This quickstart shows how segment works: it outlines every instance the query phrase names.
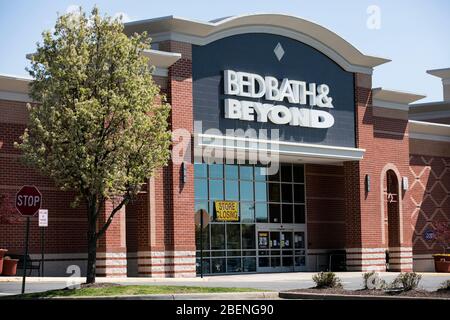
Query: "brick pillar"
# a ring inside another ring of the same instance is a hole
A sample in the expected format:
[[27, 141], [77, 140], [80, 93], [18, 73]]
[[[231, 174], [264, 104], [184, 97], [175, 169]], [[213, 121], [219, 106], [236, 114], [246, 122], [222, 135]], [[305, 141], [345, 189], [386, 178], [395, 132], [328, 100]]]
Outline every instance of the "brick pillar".
[[[400, 190], [402, 176], [407, 176], [409, 172], [408, 116], [406, 111], [393, 117], [381, 112], [374, 114], [372, 102], [371, 75], [355, 74], [355, 102], [356, 146], [366, 150], [363, 159], [357, 162], [344, 163], [345, 179], [346, 215], [346, 235], [347, 267], [348, 271], [386, 270], [386, 251], [389, 251], [390, 261], [390, 270], [410, 270], [412, 266], [411, 237], [407, 236], [410, 217], [410, 207], [405, 193]], [[388, 169], [394, 171], [399, 185], [399, 210], [392, 221], [395, 235], [399, 237], [398, 246], [390, 247], [387, 235], [385, 216], [386, 195], [384, 185]], [[366, 190], [365, 176], [370, 176], [370, 191]]]
[[[377, 179], [379, 175], [373, 163], [379, 161], [376, 156], [371, 157], [371, 153], [374, 148], [374, 131], [372, 117], [372, 80], [370, 75], [355, 74], [355, 99], [356, 147], [366, 149], [366, 153], [363, 159], [359, 161], [344, 163], [345, 180], [346, 232], [347, 271], [363, 271], [372, 270], [385, 271], [385, 249], [381, 242], [380, 233], [381, 218], [377, 215], [379, 196], [378, 183]], [[370, 191], [366, 192], [365, 181], [366, 175], [370, 175]]]
[[[148, 240], [140, 242], [137, 254], [138, 266], [138, 272], [140, 276], [168, 277], [195, 277], [196, 272], [195, 265], [195, 236], [194, 213], [194, 193], [192, 152], [188, 152], [183, 158], [172, 158], [168, 166], [162, 169], [150, 182], [148, 198], [148, 213], [146, 217], [148, 224]], [[190, 44], [172, 41], [164, 41], [159, 44], [159, 50], [182, 53], [182, 58], [169, 68], [167, 83], [167, 98], [172, 107], [170, 121], [171, 130], [180, 133], [178, 129], [183, 129], [183, 138], [190, 143], [193, 131], [192, 63], [192, 52]], [[182, 181], [182, 162], [186, 164], [187, 174], [186, 182]], [[174, 141], [175, 147], [180, 141]]]
[[[103, 235], [98, 241], [96, 271], [97, 276], [116, 277], [126, 277], [127, 275], [126, 235], [126, 226], [125, 205], [120, 211], [115, 214], [114, 218], [109, 227]], [[109, 216], [117, 201], [114, 202], [107, 200], [104, 205], [98, 221], [98, 227], [102, 227]]]

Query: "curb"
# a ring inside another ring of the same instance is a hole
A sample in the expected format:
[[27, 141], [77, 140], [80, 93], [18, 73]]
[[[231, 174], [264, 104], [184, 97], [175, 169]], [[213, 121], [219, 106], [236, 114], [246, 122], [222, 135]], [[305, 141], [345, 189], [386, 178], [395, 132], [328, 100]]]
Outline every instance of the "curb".
[[234, 300], [257, 299], [279, 299], [279, 292], [244, 292], [242, 293], [230, 292], [228, 293], [202, 293], [180, 294], [161, 294], [139, 295], [111, 296], [100, 296], [78, 297], [64, 297], [42, 298], [34, 299], [37, 300]]
[[279, 297], [283, 299], [295, 299], [318, 300], [395, 300], [399, 301], [414, 300], [437, 300], [450, 301], [450, 298], [428, 297], [419, 297], [397, 296], [387, 296], [365, 295], [349, 295], [333, 294], [311, 293], [307, 292], [303, 293], [295, 292], [297, 293], [289, 292], [280, 292]]

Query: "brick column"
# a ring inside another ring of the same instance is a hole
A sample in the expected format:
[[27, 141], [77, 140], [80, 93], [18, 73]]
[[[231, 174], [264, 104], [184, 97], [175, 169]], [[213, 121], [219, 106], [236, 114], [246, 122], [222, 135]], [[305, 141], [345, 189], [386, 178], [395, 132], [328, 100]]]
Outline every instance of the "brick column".
[[[182, 158], [172, 158], [168, 166], [162, 169], [150, 182], [148, 198], [148, 212], [145, 218], [148, 226], [147, 233], [149, 239], [140, 242], [137, 254], [139, 276], [170, 277], [195, 277], [196, 272], [195, 265], [195, 236], [194, 213], [194, 191], [192, 153], [190, 152]], [[183, 128], [182, 136], [190, 143], [193, 131], [192, 63], [192, 53], [190, 44], [172, 41], [164, 41], [159, 44], [159, 50], [182, 53], [182, 58], [169, 68], [167, 83], [167, 98], [172, 107], [170, 120], [170, 127], [173, 132]], [[186, 182], [182, 181], [182, 162], [186, 164], [187, 174]], [[180, 141], [174, 141], [175, 146]]]
[[[114, 218], [109, 227], [103, 235], [98, 241], [96, 271], [97, 276], [116, 277], [127, 277], [127, 265], [126, 242], [126, 226], [125, 205], [120, 211], [115, 214]], [[99, 218], [98, 225], [99, 228], [104, 225], [112, 210], [115, 206], [112, 201], [106, 201]]]
[[[406, 230], [410, 220], [409, 207], [409, 202], [405, 200], [405, 192], [399, 191], [399, 211], [391, 227], [397, 226], [394, 232], [399, 234], [399, 247], [389, 247], [386, 235], [388, 231], [385, 226], [385, 205], [386, 197], [383, 186], [385, 182], [387, 170], [394, 170], [400, 186], [402, 177], [409, 174], [409, 148], [407, 131], [408, 122], [407, 112], [403, 115], [393, 117], [380, 113], [374, 116], [372, 101], [372, 90], [371, 75], [355, 74], [355, 100], [356, 146], [366, 150], [364, 157], [360, 162], [349, 162], [344, 164], [345, 178], [346, 218], [346, 235], [347, 267], [348, 271], [386, 270], [386, 253], [388, 249], [390, 256], [390, 270], [399, 270], [406, 271], [412, 268], [411, 240]], [[370, 191], [366, 190], [365, 176], [370, 176]], [[402, 223], [396, 223], [397, 218]]]

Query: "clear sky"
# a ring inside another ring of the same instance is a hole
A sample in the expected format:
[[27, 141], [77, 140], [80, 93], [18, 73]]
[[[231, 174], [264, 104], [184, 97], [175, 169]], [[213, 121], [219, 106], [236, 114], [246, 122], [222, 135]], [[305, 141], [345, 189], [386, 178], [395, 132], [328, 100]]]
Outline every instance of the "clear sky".
[[[426, 94], [427, 98], [422, 102], [442, 100], [442, 85], [439, 79], [425, 73], [429, 69], [450, 67], [450, 1], [446, 0], [323, 0], [319, 1], [303, 0], [286, 0], [282, 1], [264, 0], [228, 0], [224, 1], [202, 0], [173, 0], [153, 1], [129, 0], [125, 1], [53, 0], [0, 0], [0, 38], [2, 42], [0, 50], [0, 73], [23, 76], [27, 75], [25, 54], [34, 51], [36, 41], [40, 40], [42, 31], [53, 27], [58, 12], [63, 13], [78, 5], [89, 11], [96, 3], [101, 11], [113, 16], [121, 12], [126, 20], [138, 20], [170, 15], [206, 21], [225, 16], [262, 12], [283, 13], [298, 16], [323, 25], [344, 38], [364, 53], [391, 59], [390, 63], [377, 67], [374, 72], [374, 86], [417, 93]], [[380, 14], [378, 19], [371, 6], [375, 6]]]

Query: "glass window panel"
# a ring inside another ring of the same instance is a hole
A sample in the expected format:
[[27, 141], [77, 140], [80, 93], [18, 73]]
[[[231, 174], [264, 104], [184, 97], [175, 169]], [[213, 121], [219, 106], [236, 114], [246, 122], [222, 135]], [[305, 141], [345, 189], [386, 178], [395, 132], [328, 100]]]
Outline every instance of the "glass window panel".
[[301, 249], [305, 247], [305, 245], [304, 232], [295, 232], [294, 237], [294, 245], [295, 249]]
[[209, 207], [209, 213], [212, 218], [213, 216], [213, 219], [211, 220], [215, 221], [215, 210], [214, 203], [213, 201], [209, 201], [208, 203]]
[[240, 232], [240, 224], [228, 224], [226, 225], [227, 243], [227, 249], [240, 249], [241, 247]]
[[213, 258], [212, 260], [211, 258], [211, 263], [212, 273], [225, 273], [226, 271], [226, 263], [225, 265], [226, 259], [224, 258]]
[[281, 237], [281, 242], [282, 248], [286, 249], [293, 248], [293, 233], [291, 232], [282, 232]]
[[269, 255], [269, 251], [266, 250], [262, 251], [261, 250], [258, 252], [259, 256], [268, 256]]
[[225, 179], [234, 180], [238, 180], [238, 166], [236, 165], [225, 165]]
[[295, 205], [294, 208], [294, 223], [300, 224], [304, 224], [305, 222], [305, 206], [303, 205]]
[[280, 184], [276, 183], [269, 183], [268, 185], [269, 193], [268, 191], [269, 201], [272, 202], [280, 202]]
[[293, 195], [292, 194], [292, 184], [281, 184], [281, 188], [282, 202], [288, 203], [292, 203], [293, 202], [292, 199]]
[[268, 216], [267, 203], [256, 203], [255, 206], [255, 208], [256, 222], [265, 223], [269, 222], [268, 221]]
[[257, 201], [261, 201], [266, 202], [267, 200], [267, 184], [264, 182], [256, 182], [255, 185], [255, 200]]
[[213, 179], [222, 179], [223, 177], [223, 164], [210, 164], [209, 167], [209, 177]]
[[[207, 259], [203, 259], [203, 273], [207, 274], [211, 272], [210, 269], [210, 260], [209, 258]], [[197, 274], [199, 274], [201, 273], [201, 269], [200, 258], [197, 258], [196, 260], [196, 264]]]
[[289, 204], [283, 204], [282, 207], [282, 223], [293, 223], [293, 205]]
[[269, 204], [269, 222], [272, 223], [279, 223], [281, 222], [280, 217], [281, 212], [280, 211], [280, 204]]
[[278, 168], [277, 172], [276, 172], [273, 174], [267, 176], [267, 177], [269, 181], [273, 181], [277, 182], [280, 181], [280, 169]]
[[203, 250], [209, 250], [209, 242], [210, 244], [209, 237], [209, 226], [205, 227], [202, 231], [203, 231], [202, 234], [201, 234], [199, 225], [195, 227], [196, 233], [196, 247], [199, 251], [201, 248], [201, 243], [200, 241], [202, 235], [203, 239]]
[[243, 271], [246, 272], [255, 272], [256, 270], [256, 258], [251, 258], [245, 257], [247, 258], [243, 258]]
[[242, 272], [241, 262], [241, 258], [228, 258], [227, 261], [227, 272], [230, 273], [238, 272]]
[[255, 235], [255, 225], [251, 224], [242, 224], [242, 249], [254, 249], [256, 248]]
[[256, 251], [251, 250], [249, 251], [244, 250], [242, 254], [244, 256], [256, 256]]
[[293, 172], [294, 182], [300, 183], [304, 183], [304, 166], [302, 165], [294, 165], [293, 168]]
[[282, 259], [282, 263], [284, 267], [292, 267], [293, 265], [293, 257], [291, 256], [283, 256]]
[[207, 184], [207, 180], [205, 179], [194, 179], [194, 185], [195, 195], [195, 199], [208, 199]]
[[[203, 257], [206, 258], [204, 257], [209, 257], [210, 255], [210, 251], [208, 250], [203, 250]], [[196, 256], [198, 258], [199, 258], [201, 254], [201, 251], [197, 249], [200, 249], [198, 248], [197, 247]]]
[[292, 182], [292, 166], [290, 165], [282, 165], [281, 168], [281, 181], [284, 182]]
[[212, 200], [223, 200], [223, 180], [209, 180], [209, 199]]
[[296, 256], [295, 259], [295, 266], [305, 266], [305, 256]]
[[225, 200], [234, 200], [238, 201], [239, 199], [239, 188], [238, 181], [233, 181], [225, 180]]
[[194, 165], [194, 177], [197, 178], [207, 178], [207, 164], [203, 163], [197, 163], [195, 164]]
[[227, 251], [227, 257], [240, 257], [242, 255], [241, 252], [242, 251]]
[[302, 184], [295, 184], [294, 187], [294, 199], [295, 203], [305, 203], [305, 194], [304, 185]]
[[279, 250], [271, 250], [271, 255], [274, 256], [280, 256], [281, 255], [281, 251]]
[[280, 257], [271, 257], [271, 265], [272, 269], [274, 267], [280, 267], [281, 265], [281, 261]]
[[204, 210], [208, 211], [208, 206], [207, 201], [195, 201], [195, 212], [196, 212], [201, 209], [206, 209]]
[[211, 224], [211, 249], [216, 250], [225, 249], [225, 225], [223, 224]]
[[276, 232], [278, 231], [274, 232], [270, 232], [270, 248], [272, 249], [276, 249], [280, 248], [280, 232]]
[[211, 256], [214, 257], [222, 257], [226, 256], [226, 251], [211, 251]]
[[259, 260], [259, 267], [267, 267], [271, 266], [269, 264], [269, 258], [267, 257], [260, 257]]
[[247, 203], [242, 203], [241, 201], [241, 206], [240, 219], [241, 222], [254, 222], [254, 216], [255, 206], [253, 202]]
[[253, 180], [253, 166], [241, 165], [240, 167], [239, 165], [240, 173], [240, 179], [243, 180]]
[[267, 168], [263, 167], [255, 167], [254, 172], [255, 176], [255, 180], [258, 181], [266, 181], [267, 173]]
[[243, 201], [253, 201], [254, 198], [253, 193], [253, 182], [249, 181], [240, 181], [240, 200]]

